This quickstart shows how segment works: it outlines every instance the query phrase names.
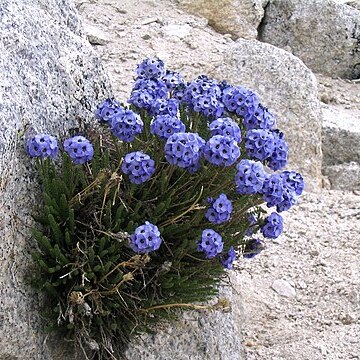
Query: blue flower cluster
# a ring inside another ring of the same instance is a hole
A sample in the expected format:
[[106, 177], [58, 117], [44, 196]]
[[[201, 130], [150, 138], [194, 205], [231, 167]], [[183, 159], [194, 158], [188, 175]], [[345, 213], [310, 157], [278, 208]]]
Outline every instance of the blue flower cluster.
[[32, 157], [36, 157], [47, 158], [45, 157], [55, 158], [58, 153], [58, 144], [56, 138], [50, 135], [46, 134], [38, 134], [28, 139], [27, 144], [27, 150], [28, 154]]
[[133, 251], [137, 253], [147, 253], [158, 250], [162, 242], [160, 232], [157, 226], [150, 223], [147, 220], [144, 224], [136, 228], [134, 234], [131, 235], [130, 240], [130, 246]]
[[206, 229], [202, 232], [202, 236], [200, 240], [198, 240], [198, 251], [206, 253], [205, 254], [205, 255], [208, 259], [213, 258], [217, 255], [221, 253], [223, 249], [223, 243], [221, 235], [211, 229]]
[[233, 263], [236, 259], [236, 254], [233, 246], [231, 246], [227, 254], [220, 257], [221, 262], [226, 269], [232, 269], [233, 265]]
[[264, 237], [274, 239], [278, 237], [282, 233], [283, 229], [283, 220], [282, 216], [275, 212], [272, 212], [265, 220], [265, 224], [261, 227], [261, 231], [264, 236]]
[[186, 86], [185, 80], [184, 79], [181, 75], [180, 73], [167, 70], [165, 75], [162, 78], [169, 92], [179, 87], [180, 86]]
[[236, 166], [237, 172], [235, 176], [236, 188], [237, 192], [241, 194], [250, 194], [261, 193], [264, 182], [266, 180], [267, 176], [264, 170], [262, 163], [250, 160], [242, 159]]
[[242, 138], [241, 137], [241, 131], [237, 123], [230, 118], [228, 117], [224, 117], [226, 118], [219, 118], [213, 121], [209, 124], [209, 128], [211, 132], [212, 136], [218, 135], [227, 136], [233, 139], [238, 143], [240, 143]]
[[236, 141], [230, 137], [219, 135], [215, 135], [210, 138], [206, 143], [204, 149], [204, 156], [206, 160], [215, 165], [220, 166], [229, 166], [233, 165], [240, 156], [240, 150]]
[[151, 178], [155, 171], [155, 162], [151, 159], [149, 155], [139, 151], [135, 151], [137, 152], [132, 152], [126, 155], [123, 160], [122, 167], [122, 171], [129, 176], [130, 181], [135, 184], [141, 184], [145, 182]]
[[216, 81], [208, 78], [207, 76], [201, 75], [190, 83], [186, 88], [185, 93], [185, 98], [190, 107], [195, 111], [201, 113], [210, 118], [216, 118], [221, 117], [224, 112], [224, 106], [221, 100], [221, 96], [222, 92], [220, 87]]
[[144, 59], [137, 67], [137, 70], [136, 70], [138, 78], [155, 79], [161, 78], [165, 73], [165, 66], [163, 61], [159, 59], [154, 59], [146, 58], [148, 59]]
[[111, 130], [114, 135], [121, 140], [125, 142], [132, 142], [135, 138], [135, 136], [141, 133], [143, 129], [144, 124], [139, 115], [131, 110], [126, 110], [119, 116], [113, 116], [111, 124]]
[[263, 161], [271, 156], [274, 152], [276, 143], [273, 134], [270, 130], [266, 129], [253, 129], [248, 131], [247, 131], [246, 135], [245, 148], [248, 155], [252, 158], [259, 159], [257, 160]]
[[200, 159], [202, 155], [205, 142], [197, 133], [193, 133], [179, 132], [180, 133], [175, 133], [168, 138], [164, 148], [165, 152], [165, 157], [168, 162], [173, 165], [176, 165], [182, 168], [185, 168], [190, 170], [197, 167], [200, 163]]
[[284, 139], [284, 134], [278, 130], [273, 130], [273, 134], [275, 142], [274, 150], [272, 154], [267, 160], [267, 166], [271, 169], [275, 171], [282, 169], [287, 163], [288, 150], [288, 146]]
[[232, 203], [227, 197], [225, 194], [220, 194], [220, 196], [216, 199], [215, 200], [211, 198], [208, 200], [211, 206], [208, 208], [205, 214], [206, 219], [212, 223], [217, 224], [221, 224], [228, 221], [230, 218], [233, 208]]
[[81, 136], [75, 136], [64, 141], [64, 149], [68, 154], [73, 162], [78, 165], [83, 164], [92, 159], [94, 154], [94, 149], [92, 144], [85, 137]]
[[167, 139], [175, 133], [185, 132], [185, 126], [182, 121], [177, 118], [178, 117], [173, 116], [166, 114], [168, 115], [159, 115], [154, 118], [150, 125], [150, 129], [151, 133], [156, 135], [163, 139]]
[[179, 104], [178, 100], [173, 98], [171, 99], [165, 99], [161, 98], [153, 101], [151, 105], [150, 114], [153, 115], [163, 115], [167, 114], [173, 116], [177, 116], [179, 109]]
[[124, 112], [124, 109], [119, 102], [113, 99], [106, 99], [100, 104], [98, 106], [95, 112], [95, 116], [99, 121], [101, 123], [105, 123], [111, 126], [111, 124], [113, 117], [115, 117], [122, 116]]

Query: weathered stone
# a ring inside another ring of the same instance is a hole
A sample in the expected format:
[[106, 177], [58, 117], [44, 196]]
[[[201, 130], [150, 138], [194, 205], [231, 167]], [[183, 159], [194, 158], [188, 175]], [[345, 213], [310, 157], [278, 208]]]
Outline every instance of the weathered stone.
[[360, 164], [360, 111], [355, 111], [350, 109], [346, 109], [340, 106], [332, 105], [324, 105], [322, 109], [324, 118], [322, 134], [323, 165], [323, 169], [329, 166], [353, 162]]
[[275, 47], [255, 40], [238, 40], [235, 44], [230, 46], [224, 55], [224, 61], [214, 72], [213, 76], [219, 80], [224, 79], [234, 85], [241, 85], [254, 91], [259, 97], [261, 102], [271, 110], [277, 117], [277, 127], [285, 133], [285, 138], [289, 145], [289, 162], [288, 167], [300, 172], [304, 175], [308, 189], [314, 189], [321, 185], [321, 165], [322, 161], [321, 142], [321, 111], [317, 93], [317, 81], [313, 74], [300, 60], [284, 50]]
[[281, 48], [291, 49], [293, 54], [303, 60], [305, 64], [314, 71], [330, 76], [355, 79], [360, 77], [360, 11], [352, 7], [329, 0], [271, 0], [266, 8], [264, 19], [259, 30], [259, 39]]
[[25, 154], [23, 132], [28, 124], [37, 131], [52, 133], [61, 137], [71, 128], [81, 128], [86, 122], [93, 121], [92, 113], [96, 104], [109, 94], [109, 84], [99, 60], [82, 34], [76, 9], [70, 1], [64, 0], [37, 1], [17, 0], [2, 0], [0, 6], [0, 200], [0, 294], [0, 359], [42, 359], [47, 360], [59, 358], [58, 352], [64, 351], [60, 348], [49, 353], [47, 337], [43, 330], [45, 325], [39, 314], [41, 299], [29, 286], [29, 279], [34, 265], [29, 253], [33, 245], [30, 235], [30, 229], [33, 224], [32, 215], [38, 203], [37, 183], [34, 162]]
[[257, 37], [257, 29], [260, 23], [264, 13], [263, 5], [265, 1], [261, 0], [244, 0], [240, 1], [232, 0], [223, 0], [219, 1], [215, 0], [177, 0], [180, 6], [190, 13], [204, 17], [209, 20], [209, 25], [219, 32], [232, 34], [235, 38], [239, 37], [249, 39], [253, 39]]
[[278, 293], [280, 295], [289, 298], [294, 298], [296, 295], [296, 291], [295, 289], [290, 283], [283, 279], [276, 279], [273, 283], [272, 285], [272, 289]]
[[[211, 360], [215, 359], [230, 360], [240, 360], [244, 358], [240, 335], [240, 327], [244, 318], [244, 311], [240, 305], [239, 296], [231, 287], [225, 287], [221, 289], [220, 296], [230, 300], [231, 308], [230, 312], [224, 312], [220, 310], [210, 311], [192, 311], [183, 313], [180, 320], [174, 323], [164, 325], [160, 331], [154, 335], [144, 335], [138, 341], [134, 341], [125, 355], [128, 360], [138, 360], [142, 359], [157, 360], [167, 360], [171, 359], [182, 360]], [[232, 271], [229, 273], [233, 288], [238, 290], [239, 278], [241, 275]]]
[[353, 191], [360, 190], [360, 164], [353, 162], [347, 163], [337, 165], [329, 166], [323, 168], [323, 174], [328, 178], [330, 185], [330, 189], [340, 190]]

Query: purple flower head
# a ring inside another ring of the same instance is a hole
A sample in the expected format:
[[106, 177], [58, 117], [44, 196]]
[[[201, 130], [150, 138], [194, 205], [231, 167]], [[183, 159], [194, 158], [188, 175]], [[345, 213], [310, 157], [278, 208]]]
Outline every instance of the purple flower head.
[[223, 247], [223, 243], [221, 235], [211, 229], [206, 229], [202, 232], [202, 236], [201, 238], [197, 243], [198, 247], [198, 251], [206, 253], [205, 254], [205, 255], [208, 259], [213, 258], [218, 254], [222, 253]]
[[154, 102], [158, 99], [166, 99], [167, 95], [167, 89], [165, 84], [162, 80], [150, 79], [146, 79], [140, 78], [135, 82], [130, 98], [128, 102], [139, 108], [143, 108], [149, 110]]
[[169, 92], [180, 85], [186, 85], [185, 81], [181, 75], [180, 73], [167, 70], [165, 75], [162, 78], [163, 82], [164, 81]]
[[260, 162], [244, 159], [236, 165], [237, 172], [235, 176], [235, 180], [237, 187], [237, 192], [241, 194], [251, 194], [260, 193], [262, 189], [264, 181], [268, 177], [264, 171], [263, 166]]
[[142, 61], [137, 67], [136, 73], [137, 73], [138, 78], [154, 79], [158, 79], [165, 75], [165, 68], [164, 63], [162, 60], [158, 59], [151, 59], [147, 58]]
[[297, 200], [297, 197], [294, 191], [293, 190], [286, 187], [283, 187], [282, 201], [277, 204], [276, 209], [279, 212], [285, 211], [289, 210], [292, 206], [296, 204]]
[[166, 160], [172, 165], [176, 165], [182, 168], [196, 167], [199, 163], [202, 153], [205, 142], [197, 133], [193, 133], [179, 132], [180, 133], [175, 133], [168, 138], [164, 148]]
[[106, 99], [100, 104], [98, 106], [95, 112], [95, 116], [99, 121], [101, 123], [105, 123], [109, 125], [111, 125], [112, 118], [117, 116], [121, 116], [124, 112], [125, 110], [118, 101], [117, 101], [113, 99]]
[[204, 150], [204, 156], [206, 160], [215, 165], [220, 166], [230, 166], [235, 163], [240, 156], [240, 150], [236, 141], [230, 137], [219, 135], [215, 135], [210, 138], [206, 143]]
[[150, 125], [150, 129], [151, 133], [156, 135], [160, 137], [162, 139], [166, 139], [168, 138], [175, 133], [184, 132], [185, 130], [185, 126], [177, 117], [169, 115], [159, 115], [154, 118]]
[[264, 200], [267, 202], [267, 207], [272, 207], [277, 205], [281, 203], [284, 199], [283, 194], [284, 196], [283, 181], [283, 180], [281, 176], [277, 174], [272, 174], [272, 175], [268, 177], [265, 181], [263, 185], [262, 191]]
[[141, 133], [143, 129], [144, 124], [139, 115], [131, 110], [125, 110], [123, 114], [119, 116], [113, 117], [111, 125], [111, 130], [114, 136], [125, 142], [131, 142], [134, 140], [135, 136]]
[[264, 244], [263, 243], [260, 239], [252, 238], [246, 243], [243, 254], [243, 257], [249, 259], [254, 257], [260, 253], [264, 248]]
[[218, 135], [227, 136], [233, 139], [238, 143], [242, 142], [241, 141], [241, 132], [239, 127], [231, 118], [227, 117], [224, 117], [226, 118], [219, 118], [211, 122], [209, 126], [212, 136]]
[[150, 179], [153, 174], [154, 174], [155, 170], [155, 162], [151, 159], [149, 155], [139, 151], [129, 153], [124, 157], [122, 165], [122, 171], [129, 176], [130, 181], [135, 184], [141, 184]]
[[171, 98], [173, 98], [177, 99], [179, 103], [186, 103], [185, 90], [186, 92], [186, 84], [179, 84], [172, 90], [171, 94]]
[[162, 99], [156, 99], [151, 105], [150, 113], [153, 115], [163, 115], [167, 114], [173, 116], [177, 116], [179, 109], [179, 104], [178, 100], [173, 98], [171, 99], [164, 99], [160, 98]]
[[56, 138], [50, 135], [46, 134], [38, 134], [28, 139], [27, 144], [27, 151], [30, 157], [39, 157], [44, 158], [49, 157], [53, 159], [57, 156], [58, 152], [58, 144]]
[[247, 129], [271, 129], [274, 127], [275, 123], [275, 117], [268, 109], [264, 107], [260, 104], [259, 104], [255, 106], [245, 115], [244, 116], [244, 124]]
[[64, 149], [68, 154], [73, 162], [78, 165], [83, 164], [92, 159], [94, 154], [94, 149], [92, 144], [85, 137], [81, 136], [75, 136], [64, 141]]
[[288, 146], [283, 137], [284, 137], [283, 133], [278, 130], [272, 130], [272, 132], [274, 136], [274, 150], [270, 157], [267, 159], [268, 163], [267, 164], [269, 168], [275, 171], [280, 169], [284, 167], [287, 163], [288, 151]]
[[276, 143], [272, 132], [268, 130], [258, 129], [255, 129], [247, 131], [246, 135], [245, 148], [248, 155], [252, 158], [259, 159], [257, 160], [263, 161], [268, 158], [272, 155], [275, 149]]
[[147, 220], [144, 224], [136, 228], [134, 234], [131, 235], [130, 240], [130, 246], [134, 252], [139, 253], [147, 253], [158, 250], [161, 244], [162, 240], [160, 236], [160, 233], [157, 226], [150, 223]]
[[294, 171], [283, 171], [280, 175], [283, 180], [284, 186], [294, 191], [296, 195], [300, 196], [302, 193], [304, 189], [304, 181], [302, 175]]
[[236, 258], [236, 254], [234, 249], [233, 246], [231, 246], [227, 254], [222, 256], [221, 256], [220, 260], [223, 265], [226, 269], [232, 269], [233, 265], [233, 261], [234, 262]]
[[274, 239], [278, 237], [282, 233], [283, 229], [283, 220], [282, 216], [275, 212], [272, 212], [265, 220], [265, 224], [261, 227], [261, 231], [264, 236], [264, 237]]
[[225, 194], [220, 194], [220, 196], [216, 199], [211, 199], [211, 205], [207, 210], [205, 214], [206, 219], [212, 223], [216, 224], [220, 224], [225, 222], [229, 220], [231, 215], [232, 209], [233, 211], [232, 203], [227, 197]]
[[221, 90], [217, 82], [203, 75], [197, 78], [187, 85], [184, 96], [187, 102], [194, 111], [199, 112], [210, 118], [216, 118], [221, 117], [224, 111], [224, 106], [221, 100]]

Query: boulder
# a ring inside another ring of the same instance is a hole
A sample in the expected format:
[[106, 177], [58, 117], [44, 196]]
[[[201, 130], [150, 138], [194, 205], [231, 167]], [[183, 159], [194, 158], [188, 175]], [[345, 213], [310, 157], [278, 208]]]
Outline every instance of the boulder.
[[358, 110], [347, 109], [340, 106], [332, 105], [324, 105], [322, 110], [324, 118], [322, 134], [323, 163], [323, 167], [353, 162], [360, 164], [360, 111]]
[[257, 37], [257, 29], [263, 17], [264, 13], [263, 5], [268, 1], [260, 0], [244, 0], [240, 1], [230, 0], [223, 0], [219, 1], [215, 0], [177, 0], [177, 2], [183, 9], [192, 14], [204, 17], [215, 30], [221, 33], [229, 33], [235, 38], [240, 38], [253, 39]]
[[124, 357], [128, 360], [138, 360], [142, 359], [155, 360], [211, 360], [215, 359], [228, 360], [238, 360], [245, 359], [244, 350], [241, 343], [240, 328], [245, 316], [238, 294], [241, 274], [231, 270], [228, 275], [233, 286], [223, 286], [220, 291], [219, 296], [230, 301], [230, 309], [226, 313], [222, 310], [208, 311], [188, 311], [181, 314], [180, 318], [177, 322], [162, 326], [159, 332], [153, 335], [145, 335], [131, 343], [130, 347], [126, 352]]
[[271, 0], [266, 8], [264, 19], [259, 30], [259, 40], [272, 44], [278, 47], [287, 49], [300, 58], [310, 68], [314, 71], [328, 76], [355, 79], [360, 78], [360, 11], [353, 7], [330, 0]]
[[285, 133], [285, 138], [289, 145], [289, 161], [288, 168], [298, 171], [304, 175], [308, 190], [317, 189], [321, 183], [321, 165], [322, 161], [321, 140], [321, 130], [322, 118], [320, 104], [318, 99], [317, 80], [311, 71], [304, 65], [302, 61], [286, 51], [255, 40], [239, 40], [225, 50], [223, 63], [217, 67], [212, 75], [219, 80], [224, 79], [233, 85], [241, 85], [253, 91], [259, 96], [261, 103], [269, 108], [277, 117], [277, 127]]
[[349, 162], [351, 163], [346, 163], [324, 167], [323, 170], [323, 174], [328, 180], [331, 189], [347, 191], [360, 191], [360, 167], [359, 163], [353, 162]]
[[0, 359], [59, 359], [58, 355], [63, 349], [59, 346], [55, 349], [49, 350], [47, 337], [44, 333], [44, 322], [41, 318], [39, 311], [42, 299], [29, 285], [29, 279], [33, 267], [30, 252], [33, 245], [30, 234], [33, 223], [32, 216], [39, 200], [38, 185], [34, 163], [25, 153], [24, 131], [28, 128], [33, 128], [37, 132], [45, 132], [60, 135], [67, 133], [70, 128], [80, 128], [90, 121], [94, 121], [92, 113], [98, 103], [110, 94], [110, 86], [99, 59], [83, 36], [77, 12], [72, 2], [67, 0], [35, 0], [30, 2], [26, 0], [2, 0], [0, 6], [0, 129], [0, 239]]

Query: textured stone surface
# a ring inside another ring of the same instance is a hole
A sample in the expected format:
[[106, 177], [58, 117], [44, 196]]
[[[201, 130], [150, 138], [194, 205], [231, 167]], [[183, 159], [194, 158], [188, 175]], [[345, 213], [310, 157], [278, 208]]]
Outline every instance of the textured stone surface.
[[317, 82], [313, 74], [300, 60], [284, 50], [275, 47], [255, 40], [238, 40], [234, 45], [230, 46], [224, 56], [223, 64], [217, 67], [213, 75], [219, 79], [225, 79], [231, 84], [244, 86], [256, 92], [261, 102], [277, 115], [278, 128], [283, 130], [289, 146], [289, 168], [295, 169], [304, 175], [307, 185], [307, 189], [314, 189], [320, 185], [321, 179], [321, 164], [322, 160], [321, 143], [321, 132], [322, 116], [317, 94]]
[[260, 23], [264, 13], [263, 4], [267, 1], [259, 0], [244, 0], [240, 1], [230, 0], [177, 0], [176, 2], [185, 10], [195, 15], [199, 15], [204, 17], [209, 20], [209, 25], [221, 33], [227, 33], [232, 34], [235, 38], [239, 37], [249, 39], [253, 39], [257, 37], [257, 29]]
[[32, 261], [29, 253], [32, 246], [30, 239], [31, 216], [37, 203], [37, 186], [34, 163], [25, 154], [22, 134], [27, 123], [40, 132], [50, 132], [61, 136], [71, 128], [80, 127], [86, 122], [93, 120], [91, 113], [97, 103], [109, 94], [109, 84], [99, 60], [82, 34], [75, 6], [68, 0], [33, 1], [30, 3], [25, 0], [2, 0], [0, 4], [0, 196], [0, 323], [0, 359], [26, 360], [35, 359], [58, 359], [60, 348], [49, 353], [41, 319], [38, 312], [41, 301], [28, 284]]
[[227, 360], [239, 360], [244, 359], [243, 354], [243, 349], [240, 336], [240, 329], [244, 316], [244, 311], [242, 307], [238, 293], [240, 289], [237, 285], [240, 281], [239, 274], [231, 270], [230, 277], [233, 288], [229, 287], [223, 287], [219, 295], [226, 298], [231, 301], [231, 312], [215, 311], [187, 312], [183, 313], [181, 318], [178, 322], [164, 326], [157, 334], [150, 336], [144, 336], [132, 343], [130, 348], [125, 354], [127, 360], [167, 360], [171, 359], [176, 360], [212, 360], [216, 359]]
[[351, 162], [337, 165], [329, 166], [323, 168], [323, 174], [327, 177], [330, 184], [330, 188], [335, 190], [360, 191], [360, 167], [359, 163]]
[[352, 110], [334, 105], [323, 106], [323, 114], [324, 118], [322, 134], [323, 142], [322, 141], [323, 157], [323, 168], [329, 166], [353, 162], [360, 164], [360, 110]]
[[355, 79], [360, 77], [360, 11], [353, 7], [337, 3], [332, 0], [271, 0], [267, 7], [259, 35], [260, 40], [288, 50], [303, 60], [305, 64], [314, 71], [330, 76]]

